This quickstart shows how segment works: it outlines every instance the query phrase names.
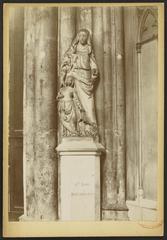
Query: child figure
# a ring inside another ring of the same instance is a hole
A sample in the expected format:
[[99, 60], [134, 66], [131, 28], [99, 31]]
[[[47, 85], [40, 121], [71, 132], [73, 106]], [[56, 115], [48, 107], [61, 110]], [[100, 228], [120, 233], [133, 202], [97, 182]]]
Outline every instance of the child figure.
[[58, 107], [59, 114], [61, 123], [62, 123], [63, 129], [63, 136], [76, 136], [77, 134], [77, 119], [75, 106], [74, 101], [74, 82], [73, 77], [69, 76], [66, 79], [66, 80], [63, 87], [62, 86], [58, 94], [57, 99], [59, 100]]

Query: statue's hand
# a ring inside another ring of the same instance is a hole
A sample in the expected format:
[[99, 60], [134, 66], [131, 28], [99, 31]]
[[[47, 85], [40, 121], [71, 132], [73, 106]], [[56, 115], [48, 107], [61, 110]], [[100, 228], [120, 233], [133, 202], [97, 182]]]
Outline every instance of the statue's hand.
[[97, 75], [98, 75], [98, 71], [95, 67], [93, 70], [92, 68], [92, 74]]
[[65, 86], [65, 82], [63, 81], [61, 81], [60, 86], [60, 88], [63, 88]]
[[91, 77], [93, 81], [98, 77], [98, 73], [97, 69], [92, 69], [92, 76]]
[[59, 101], [61, 98], [65, 97], [63, 96], [61, 91], [59, 91], [57, 97], [55, 98]]

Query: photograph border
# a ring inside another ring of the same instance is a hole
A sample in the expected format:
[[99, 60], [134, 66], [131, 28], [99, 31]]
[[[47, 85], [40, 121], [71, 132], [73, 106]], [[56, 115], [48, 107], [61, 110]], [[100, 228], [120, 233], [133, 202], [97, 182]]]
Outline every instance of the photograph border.
[[[63, 3], [7, 3], [3, 5], [3, 79], [3, 153], [3, 237], [47, 237], [70, 236], [163, 236], [164, 216], [164, 161], [164, 3], [161, 2], [157, 3], [141, 3], [136, 3]], [[158, 217], [156, 222], [140, 221], [133, 222], [131, 221], [121, 221], [77, 222], [33, 222], [9, 222], [8, 215], [8, 161], [9, 131], [8, 127], [9, 123], [9, 96], [8, 92], [9, 88], [9, 11], [10, 7], [19, 7], [24, 6], [28, 7], [43, 6], [47, 7], [74, 6], [86, 6], [90, 7], [91, 6], [127, 6], [125, 7], [134, 6], [158, 6], [158, 83], [158, 159], [158, 187], [157, 208]]]

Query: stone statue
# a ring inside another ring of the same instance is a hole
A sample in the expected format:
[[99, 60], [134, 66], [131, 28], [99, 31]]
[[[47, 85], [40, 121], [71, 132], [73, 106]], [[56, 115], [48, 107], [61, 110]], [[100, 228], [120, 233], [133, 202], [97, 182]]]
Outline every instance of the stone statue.
[[81, 29], [78, 33], [72, 44], [65, 54], [61, 66], [61, 85], [60, 90], [57, 97], [59, 102], [58, 106], [61, 123], [63, 127], [63, 136], [91, 136], [96, 139], [98, 134], [97, 125], [95, 113], [94, 98], [93, 94], [94, 90], [94, 86], [95, 82], [98, 77], [98, 70], [92, 47], [89, 31], [85, 29]]

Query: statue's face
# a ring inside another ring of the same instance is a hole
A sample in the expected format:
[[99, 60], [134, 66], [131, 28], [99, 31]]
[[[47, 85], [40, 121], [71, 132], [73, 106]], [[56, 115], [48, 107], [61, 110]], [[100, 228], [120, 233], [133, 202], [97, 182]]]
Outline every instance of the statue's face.
[[74, 80], [72, 76], [68, 76], [66, 80], [66, 86], [71, 86], [72, 87], [74, 83]]
[[83, 45], [85, 45], [87, 43], [88, 35], [86, 32], [82, 31], [79, 33], [79, 42]]

